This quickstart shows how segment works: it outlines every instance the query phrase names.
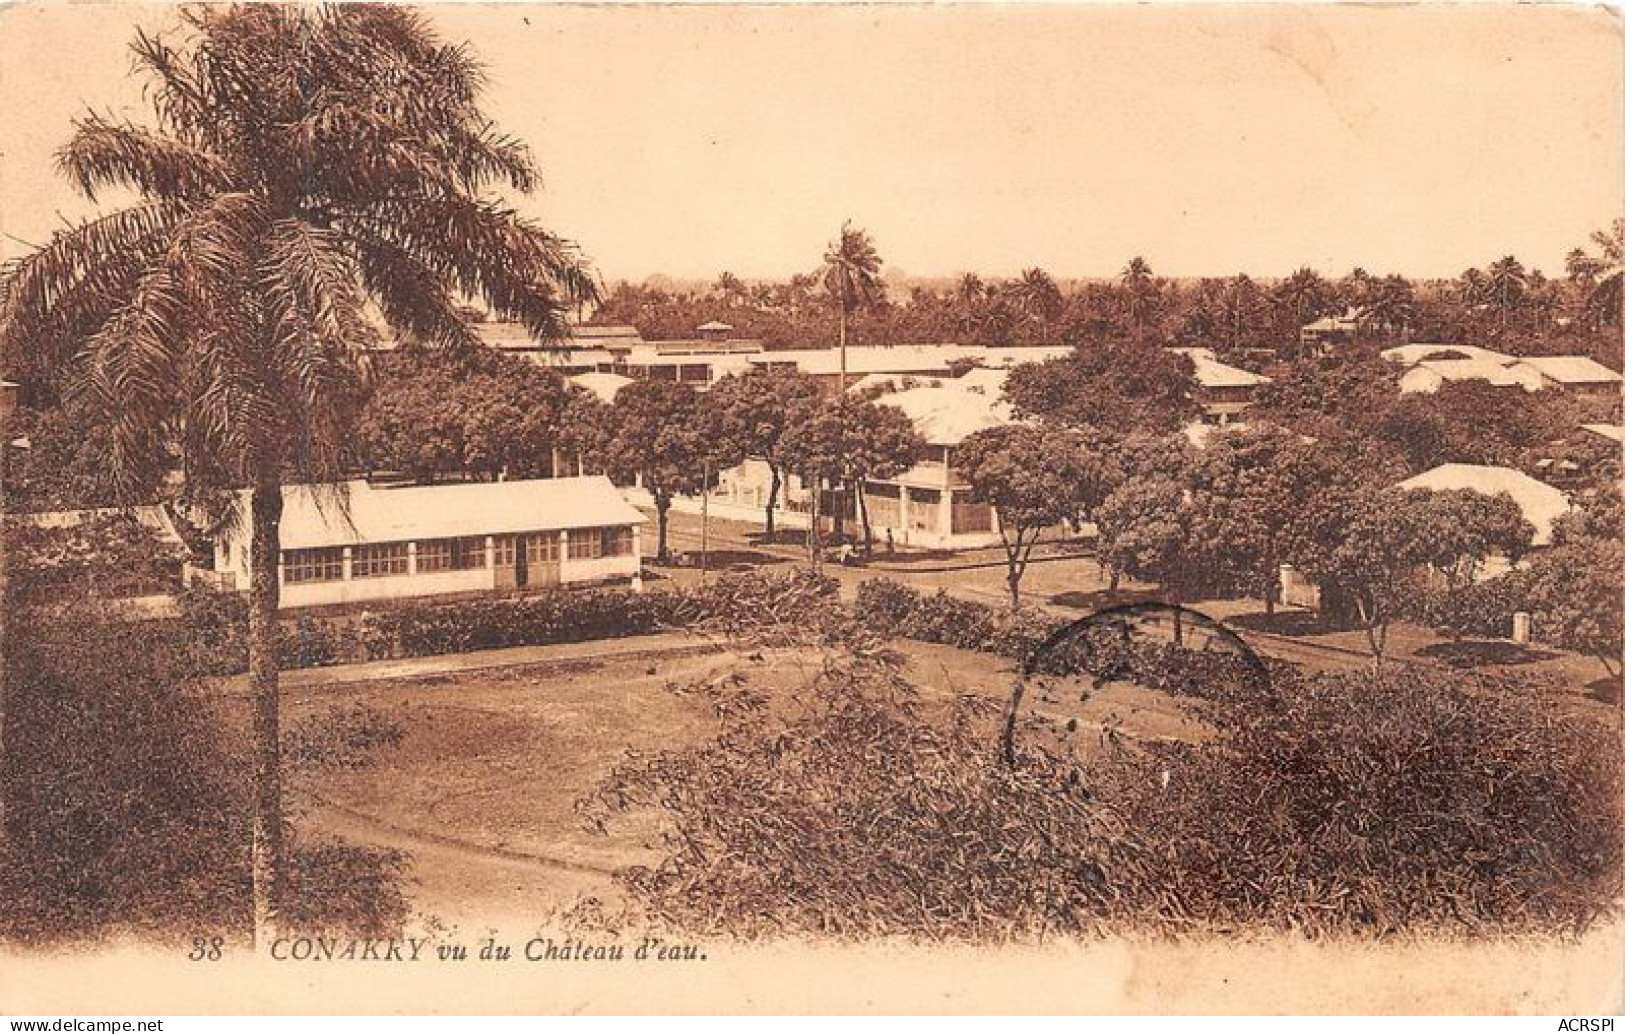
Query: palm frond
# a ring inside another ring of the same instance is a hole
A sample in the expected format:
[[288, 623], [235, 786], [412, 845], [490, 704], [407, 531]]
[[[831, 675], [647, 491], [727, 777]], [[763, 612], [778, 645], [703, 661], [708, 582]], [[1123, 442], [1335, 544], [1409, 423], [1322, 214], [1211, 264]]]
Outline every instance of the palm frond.
[[128, 295], [117, 288], [132, 284], [132, 266], [139, 269], [165, 251], [189, 208], [176, 202], [155, 202], [117, 211], [56, 233], [49, 244], [0, 268], [0, 359], [15, 370], [44, 371], [56, 364], [69, 348], [76, 348], [80, 341], [69, 332], [87, 333], [101, 326]]
[[378, 304], [387, 323], [419, 343], [446, 348], [477, 348], [482, 344], [460, 317], [446, 285], [451, 277], [450, 271], [441, 275], [427, 268], [410, 252], [386, 238], [357, 227], [346, 226], [343, 231], [356, 258], [362, 284]]
[[89, 200], [96, 201], [97, 189], [115, 186], [126, 187], [151, 198], [193, 200], [226, 187], [230, 174], [223, 160], [203, 149], [176, 138], [164, 136], [130, 123], [116, 124], [92, 114], [75, 121], [75, 135], [57, 154], [58, 169], [71, 178]]
[[353, 223], [401, 248], [429, 269], [452, 274], [463, 293], [482, 296], [497, 314], [524, 322], [540, 339], [557, 340], [566, 334], [565, 316], [572, 305], [594, 301], [599, 297], [598, 284], [574, 245], [498, 204], [457, 194], [393, 197], [377, 201], [354, 214]]

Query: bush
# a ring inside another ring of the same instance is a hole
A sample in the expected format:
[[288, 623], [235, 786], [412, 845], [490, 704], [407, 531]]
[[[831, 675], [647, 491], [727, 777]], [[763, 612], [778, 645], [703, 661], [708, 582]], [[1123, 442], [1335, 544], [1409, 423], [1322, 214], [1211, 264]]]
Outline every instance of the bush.
[[1096, 790], [1147, 848], [1151, 882], [1164, 897], [1168, 920], [1214, 928], [1265, 927], [1314, 935], [1457, 931], [1478, 934], [1578, 931], [1613, 910], [1621, 872], [1621, 772], [1618, 745], [1600, 722], [1555, 717], [1524, 675], [1519, 681], [1415, 670], [1380, 677], [1364, 672], [1306, 678], [1282, 687], [1286, 705], [1277, 709], [1232, 708], [1229, 741], [1213, 748], [1151, 742], [1092, 773]]
[[878, 578], [862, 581], [858, 587], [853, 611], [856, 618], [879, 634], [896, 636], [920, 605], [923, 599], [919, 591], [890, 579]]
[[175, 633], [123, 620], [111, 608], [83, 603], [44, 610], [22, 607], [9, 610], [3, 677], [7, 691], [6, 742], [0, 788], [5, 796], [5, 843], [12, 852], [0, 861], [0, 936], [23, 940], [92, 935], [111, 928], [218, 927], [248, 907], [248, 797], [230, 774], [241, 770], [193, 681], [188, 644]]
[[1317, 677], [1291, 684], [1281, 709], [1234, 708], [1229, 739], [1213, 744], [1124, 740], [1089, 763], [1077, 762], [1063, 738], [1024, 737], [1015, 766], [996, 759], [997, 702], [963, 697], [946, 716], [926, 712], [892, 671], [847, 662], [830, 666], [788, 714], [746, 684], [698, 689], [716, 695], [725, 726], [714, 743], [639, 760], [613, 774], [588, 810], [604, 823], [631, 809], [657, 809], [668, 824], [665, 858], [655, 867], [629, 870], [622, 878], [648, 921], [707, 936], [887, 936], [984, 941], [1062, 935], [1281, 932], [1327, 935], [1574, 933], [1612, 912], [1621, 874], [1620, 759], [1606, 726], [1560, 719], [1509, 684], [1451, 674]]
[[[6, 825], [0, 844], [0, 939], [30, 943], [81, 940], [117, 933], [161, 936], [247, 930], [250, 913], [250, 747], [223, 723], [200, 685], [196, 631], [177, 623], [129, 621], [117, 609], [90, 601], [45, 609], [11, 607], [2, 677], [7, 690], [7, 749], [0, 759], [0, 793], [4, 793]], [[405, 918], [397, 882], [400, 860], [341, 844], [290, 854], [291, 877], [283, 892], [288, 914], [310, 917], [314, 926], [337, 930]], [[363, 723], [341, 722], [334, 730], [350, 760], [378, 738], [357, 733]], [[229, 603], [192, 601], [204, 628], [218, 632], [206, 614], [230, 613]]]

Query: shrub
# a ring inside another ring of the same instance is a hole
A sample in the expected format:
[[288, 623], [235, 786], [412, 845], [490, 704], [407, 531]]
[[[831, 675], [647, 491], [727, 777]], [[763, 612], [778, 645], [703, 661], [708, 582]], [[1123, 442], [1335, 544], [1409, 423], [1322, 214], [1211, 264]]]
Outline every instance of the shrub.
[[858, 587], [853, 611], [856, 618], [879, 634], [896, 635], [921, 605], [922, 597], [918, 590], [890, 579], [877, 578], [863, 581]]
[[1151, 885], [1160, 888], [1172, 919], [1208, 927], [1266, 927], [1310, 934], [1459, 931], [1479, 934], [1582, 929], [1614, 908], [1621, 870], [1621, 777], [1618, 745], [1600, 722], [1556, 717], [1523, 676], [1519, 681], [1413, 670], [1379, 677], [1366, 672], [1310, 677], [1282, 687], [1286, 705], [1277, 709], [1231, 708], [1229, 741], [1216, 747], [1150, 743], [1091, 772], [1094, 788], [1148, 849]]
[[1212, 744], [1125, 740], [1087, 764], [1074, 760], [1064, 739], [1026, 738], [1014, 766], [1004, 766], [993, 749], [998, 704], [964, 697], [944, 716], [925, 712], [908, 686], [886, 669], [849, 663], [832, 665], [794, 705], [770, 702], [747, 684], [700, 687], [716, 696], [725, 726], [714, 743], [637, 760], [613, 774], [588, 810], [603, 822], [631, 809], [658, 809], [669, 827], [660, 864], [627, 871], [622, 878], [648, 921], [710, 936], [901, 936], [935, 941], [1149, 933], [1169, 935], [1278, 931], [1331, 935], [1571, 933], [1611, 913], [1621, 874], [1620, 759], [1606, 726], [1556, 718], [1511, 685], [1447, 673], [1325, 676], [1294, 682], [1279, 709], [1233, 708], [1228, 739]]
[[113, 609], [91, 602], [40, 610], [20, 606], [9, 611], [4, 667], [7, 749], [0, 763], [0, 793], [5, 793], [5, 843], [12, 851], [0, 861], [0, 935], [25, 941], [91, 935], [110, 928], [213, 927], [229, 922], [237, 908], [247, 909], [247, 797], [231, 773], [241, 771], [192, 678], [188, 644], [175, 632], [121, 619]]

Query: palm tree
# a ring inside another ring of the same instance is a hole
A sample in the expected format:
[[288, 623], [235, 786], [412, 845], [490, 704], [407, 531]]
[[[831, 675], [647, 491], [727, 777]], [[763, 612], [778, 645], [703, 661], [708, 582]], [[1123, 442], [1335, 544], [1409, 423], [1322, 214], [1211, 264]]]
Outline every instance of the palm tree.
[[484, 74], [464, 47], [444, 44], [408, 9], [378, 5], [251, 5], [185, 10], [179, 43], [138, 32], [134, 67], [147, 79], [156, 127], [84, 115], [58, 158], [62, 171], [93, 201], [106, 188], [129, 188], [141, 200], [58, 233], [50, 243], [7, 266], [0, 306], [0, 347], [7, 358], [82, 395], [102, 412], [114, 440], [106, 464], [126, 497], [148, 492], [178, 455], [190, 495], [247, 488], [251, 538], [250, 675], [254, 700], [253, 910], [256, 938], [273, 931], [284, 867], [276, 652], [282, 489], [285, 477], [329, 483], [344, 475], [343, 453], [357, 405], [358, 358], [376, 343], [369, 301], [398, 332], [430, 346], [477, 347], [456, 306], [460, 295], [480, 296], [501, 317], [523, 321], [538, 337], [560, 338], [570, 306], [598, 293], [571, 245], [486, 196], [493, 186], [531, 191], [538, 178], [527, 148], [498, 132], [476, 107]]
[[1528, 287], [1528, 275], [1520, 261], [1510, 254], [1498, 260], [1489, 267], [1485, 286], [1489, 297], [1499, 313], [1501, 330], [1505, 329], [1511, 316], [1523, 303]]
[[839, 315], [839, 334], [840, 364], [839, 389], [844, 393], [846, 385], [846, 350], [849, 318], [857, 309], [874, 307], [884, 298], [884, 288], [880, 276], [881, 260], [868, 233], [844, 222], [838, 242], [831, 243], [824, 257], [824, 286], [837, 304]]
[[1273, 297], [1276, 303], [1289, 309], [1293, 315], [1293, 329], [1294, 335], [1309, 322], [1335, 309], [1332, 288], [1317, 271], [1309, 267], [1301, 267], [1276, 286]]
[[1619, 324], [1625, 302], [1625, 239], [1625, 218], [1615, 219], [1609, 230], [1594, 232], [1591, 239], [1600, 251], [1595, 257], [1576, 247], [1568, 256], [1567, 269], [1570, 276], [1582, 289], [1582, 315], [1594, 324]]
[[1147, 315], [1155, 308], [1158, 298], [1159, 288], [1151, 268], [1143, 257], [1134, 256], [1120, 274], [1120, 282], [1124, 291], [1135, 340], [1141, 339]]
[[1034, 267], [1023, 271], [1020, 279], [1011, 288], [1018, 305], [1029, 320], [1047, 322], [1057, 317], [1063, 309], [1065, 301], [1059, 288], [1052, 276], [1042, 268]]

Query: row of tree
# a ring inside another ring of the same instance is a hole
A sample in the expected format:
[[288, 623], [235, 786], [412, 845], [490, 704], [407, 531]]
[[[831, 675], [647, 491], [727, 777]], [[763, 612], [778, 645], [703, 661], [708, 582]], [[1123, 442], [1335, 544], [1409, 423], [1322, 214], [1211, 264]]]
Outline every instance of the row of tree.
[[[704, 321], [720, 318], [771, 347], [810, 347], [829, 344], [840, 310], [851, 315], [851, 339], [869, 345], [954, 341], [992, 345], [1081, 344], [1116, 338], [1202, 345], [1239, 357], [1258, 351], [1294, 355], [1302, 326], [1323, 317], [1358, 311], [1362, 335], [1373, 341], [1422, 340], [1488, 342], [1520, 354], [1589, 353], [1617, 367], [1617, 341], [1602, 331], [1621, 325], [1621, 275], [1625, 267], [1625, 219], [1569, 254], [1564, 277], [1550, 278], [1510, 255], [1449, 280], [1416, 282], [1396, 274], [1377, 275], [1359, 268], [1336, 280], [1306, 266], [1268, 285], [1246, 275], [1178, 281], [1157, 276], [1144, 257], [1131, 258], [1116, 279], [1062, 284], [1043, 268], [1030, 268], [1014, 279], [991, 281], [967, 273], [949, 288], [888, 286], [878, 275], [868, 281], [855, 314], [852, 293], [821, 288], [818, 275], [797, 275], [784, 282], [746, 283], [726, 271], [706, 289], [680, 290], [649, 284], [617, 284], [596, 314], [595, 322], [633, 324], [649, 338], [683, 338]], [[881, 265], [871, 242], [864, 238], [874, 271]]]

